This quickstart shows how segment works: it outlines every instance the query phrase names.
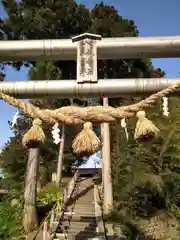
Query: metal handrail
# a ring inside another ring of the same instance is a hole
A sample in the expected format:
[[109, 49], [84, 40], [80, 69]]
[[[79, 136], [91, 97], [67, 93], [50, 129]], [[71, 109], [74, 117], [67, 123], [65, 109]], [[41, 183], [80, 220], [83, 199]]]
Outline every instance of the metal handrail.
[[[59, 218], [59, 222], [63, 220], [64, 216], [65, 206], [69, 199], [71, 198], [72, 194], [74, 191], [75, 184], [77, 180], [78, 174], [78, 170], [77, 170], [69, 182], [67, 186], [64, 190], [62, 196], [62, 197], [59, 202], [58, 200], [57, 203], [54, 209], [51, 211], [50, 224], [49, 223], [50, 228], [48, 232], [51, 233], [52, 224], [54, 220], [55, 216], [58, 213], [62, 212], [61, 213]], [[54, 215], [54, 210], [56, 210], [56, 214], [55, 214]]]
[[99, 188], [98, 189], [98, 185], [94, 184], [94, 194], [95, 210], [96, 221], [97, 225], [98, 233], [100, 233], [101, 237], [101, 239], [106, 239], [106, 235], [105, 226], [103, 219], [103, 209], [101, 203], [100, 205], [101, 199], [101, 192]]
[[43, 227], [45, 223], [51, 215], [52, 214], [52, 210], [53, 212], [55, 208], [57, 204], [58, 203], [54, 204], [54, 206], [52, 208], [45, 217], [43, 221], [37, 231], [34, 237], [33, 236], [33, 240], [35, 240], [38, 234]]
[[52, 208], [45, 217], [37, 231], [34, 237], [33, 236], [33, 240], [35, 240], [38, 234], [44, 227], [47, 223], [48, 228], [49, 226], [49, 232], [48, 229], [46, 235], [47, 233], [46, 239], [48, 239], [50, 232], [51, 234], [52, 223], [54, 222], [55, 216], [55, 210], [57, 214], [57, 212], [61, 212], [60, 218], [60, 222], [62, 218], [63, 220], [64, 214], [64, 207], [67, 202], [71, 196], [74, 190], [74, 187], [77, 179], [78, 173], [78, 171], [76, 171], [74, 175], [69, 182], [67, 186], [64, 190], [62, 196], [62, 198], [57, 200], [57, 201]]
[[64, 192], [65, 193], [63, 201], [64, 201], [64, 203], [65, 205], [70, 198], [71, 197], [74, 190], [75, 184], [77, 180], [78, 174], [78, 170], [76, 170], [76, 171], [68, 184], [68, 185]]

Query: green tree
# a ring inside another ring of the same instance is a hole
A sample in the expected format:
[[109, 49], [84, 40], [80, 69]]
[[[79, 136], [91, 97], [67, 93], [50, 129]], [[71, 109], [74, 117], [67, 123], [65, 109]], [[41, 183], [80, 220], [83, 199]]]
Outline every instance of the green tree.
[[1, 214], [0, 223], [0, 238], [3, 240], [11, 240], [13, 236], [14, 237], [18, 239], [19, 238], [20, 240], [24, 238], [22, 237], [21, 239], [20, 236], [23, 235], [23, 231], [21, 223], [21, 216], [20, 218], [21, 211], [21, 207], [22, 206], [18, 205], [11, 206], [11, 201], [7, 200], [5, 201], [1, 201], [0, 204], [0, 216]]
[[[162, 103], [159, 101], [153, 109], [147, 111], [148, 118], [152, 119], [155, 124], [161, 129], [160, 134], [157, 139], [149, 143], [144, 144], [136, 142], [133, 138], [135, 122], [134, 119], [128, 120], [129, 141], [126, 140], [124, 130], [117, 124], [111, 125], [112, 154], [113, 180], [115, 205], [118, 211], [119, 221], [126, 226], [132, 226], [131, 230], [137, 227], [137, 234], [140, 239], [155, 239], [149, 236], [158, 236], [160, 230], [165, 238], [169, 234], [175, 237], [171, 239], [178, 239], [177, 234], [177, 222], [179, 218], [179, 176], [179, 143], [179, 110], [178, 108], [179, 100], [174, 98], [170, 98], [170, 117], [164, 117], [162, 114]], [[153, 233], [151, 228], [151, 224], [156, 224], [156, 217], [160, 218], [158, 224], [162, 224], [161, 228], [157, 227]], [[163, 215], [163, 222], [160, 220]], [[167, 227], [171, 226], [172, 222], [174, 227]], [[141, 229], [143, 224], [144, 229]]]
[[5, 176], [5, 178], [1, 180], [3, 183], [4, 187], [10, 190], [11, 190], [15, 189], [21, 191], [24, 186], [24, 178], [26, 170], [27, 155], [27, 151], [26, 149], [22, 147], [22, 139], [21, 135], [16, 135], [15, 137], [11, 137], [9, 141], [6, 144], [1, 153], [0, 159]]

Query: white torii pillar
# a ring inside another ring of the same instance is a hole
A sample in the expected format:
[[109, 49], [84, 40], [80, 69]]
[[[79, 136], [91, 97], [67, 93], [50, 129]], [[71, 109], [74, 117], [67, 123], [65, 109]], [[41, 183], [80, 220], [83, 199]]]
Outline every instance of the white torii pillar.
[[[111, 162], [110, 143], [110, 134], [109, 123], [103, 123], [101, 128], [102, 134], [102, 143], [103, 141], [102, 148], [102, 162], [103, 160], [102, 166], [103, 164], [102, 171], [102, 179], [104, 194], [104, 198], [103, 209], [105, 214], [109, 214], [113, 207], [113, 189], [112, 185], [111, 166]], [[103, 99], [103, 106], [108, 106], [108, 99], [109, 98], [105, 97]]]

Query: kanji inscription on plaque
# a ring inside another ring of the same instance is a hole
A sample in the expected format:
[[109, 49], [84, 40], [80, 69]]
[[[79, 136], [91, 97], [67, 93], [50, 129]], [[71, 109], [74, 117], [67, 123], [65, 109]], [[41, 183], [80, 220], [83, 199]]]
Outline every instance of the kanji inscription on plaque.
[[73, 41], [78, 41], [77, 46], [77, 82], [81, 83], [86, 82], [97, 82], [97, 50], [96, 43], [97, 39], [101, 39], [102, 38], [98, 35], [89, 34], [87, 33], [88, 34], [83, 34], [74, 38], [73, 37]]

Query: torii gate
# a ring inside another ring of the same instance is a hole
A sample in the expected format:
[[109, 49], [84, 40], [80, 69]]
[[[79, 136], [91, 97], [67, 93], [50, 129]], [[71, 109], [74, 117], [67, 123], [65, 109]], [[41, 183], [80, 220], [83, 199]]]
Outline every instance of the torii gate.
[[[145, 107], [163, 96], [175, 91], [179, 86], [180, 79], [153, 78], [149, 79], [98, 79], [97, 74], [97, 59], [119, 59], [152, 58], [159, 58], [180, 57], [180, 37], [153, 37], [107, 38], [103, 38], [99, 35], [85, 33], [71, 39], [55, 40], [33, 40], [11, 41], [0, 41], [0, 61], [27, 60], [36, 60], [40, 59], [47, 60], [77, 60], [77, 80], [43, 81], [22, 81], [4, 82], [0, 83], [0, 97], [12, 105], [22, 108], [25, 112], [31, 116], [45, 120], [49, 119], [51, 123], [58, 121], [68, 124], [68, 119], [71, 124], [76, 122], [73, 118], [79, 121], [96, 121], [100, 123], [104, 122], [103, 153], [103, 168], [104, 196], [104, 209], [107, 214], [112, 207], [113, 200], [112, 193], [111, 168], [110, 153], [109, 122], [126, 117], [130, 117], [142, 107]], [[5, 94], [18, 98], [37, 98], [54, 97], [59, 98], [79, 96], [82, 97], [100, 97], [104, 98], [104, 107], [95, 107], [88, 108], [80, 112], [76, 112], [76, 110], [80, 111], [80, 108], [72, 108], [72, 113], [61, 109], [57, 113], [47, 110], [45, 115], [41, 116], [42, 111], [36, 111], [32, 114], [27, 109], [27, 105], [20, 104], [20, 101], [9, 97]], [[120, 95], [150, 94], [161, 90], [161, 92], [137, 104], [127, 107], [115, 109], [108, 107], [107, 97], [117, 97]], [[145, 117], [143, 111], [138, 116], [141, 120]], [[151, 130], [155, 133], [159, 131], [152, 125]], [[98, 117], [98, 110], [102, 116]], [[66, 120], [65, 116], [72, 116]], [[86, 127], [91, 128], [90, 124]]]

